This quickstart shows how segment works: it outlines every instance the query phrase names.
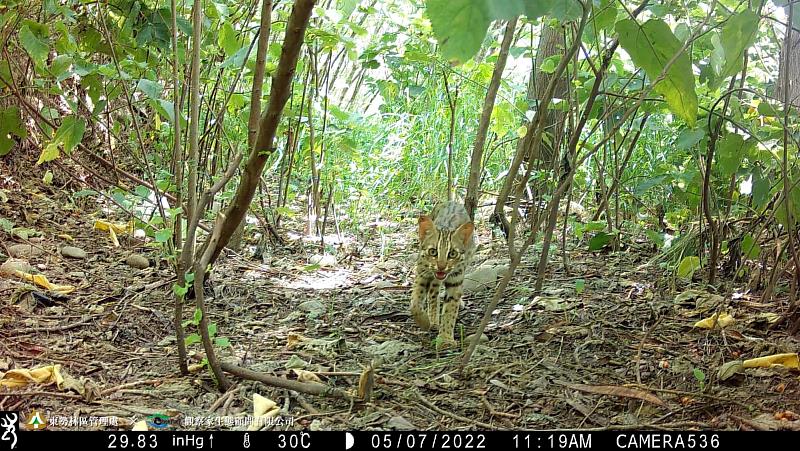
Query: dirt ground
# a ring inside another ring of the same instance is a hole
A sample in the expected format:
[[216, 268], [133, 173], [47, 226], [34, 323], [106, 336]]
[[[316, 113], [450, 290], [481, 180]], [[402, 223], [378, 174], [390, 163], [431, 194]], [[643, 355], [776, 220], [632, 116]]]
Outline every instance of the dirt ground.
[[[737, 321], [721, 331], [692, 327], [706, 315], [698, 312], [700, 286], [674, 280], [670, 272], [650, 263], [652, 250], [635, 244], [619, 252], [588, 253], [585, 243], [567, 244], [568, 273], [564, 267], [560, 250], [552, 252], [543, 294], [533, 296], [537, 252], [527, 255], [485, 331], [488, 341], [481, 344], [467, 367], [460, 370], [460, 350], [435, 352], [432, 333], [420, 331], [408, 314], [413, 254], [414, 222], [365, 224], [359, 237], [348, 237], [333, 266], [308, 267], [319, 246], [285, 229], [288, 244], [271, 246], [262, 261], [251, 258], [251, 249], [225, 255], [215, 267], [206, 291], [211, 320], [230, 346], [217, 348], [222, 360], [270, 374], [297, 380], [296, 369], [314, 372], [322, 382], [355, 395], [362, 370], [374, 364], [375, 384], [367, 403], [303, 394], [233, 377], [234, 388], [221, 394], [207, 368], [197, 368], [188, 376], [179, 375], [172, 319], [174, 273], [157, 245], [122, 234], [117, 248], [106, 233], [92, 228], [96, 219], [127, 220], [123, 215], [95, 202], [95, 197], [74, 197], [75, 188], [22, 179], [16, 169], [0, 164], [0, 217], [28, 236], [26, 241], [9, 230], [0, 230], [2, 259], [9, 255], [8, 247], [25, 242], [35, 248], [27, 263], [54, 284], [73, 285], [73, 292], [60, 296], [12, 276], [0, 277], [0, 372], [58, 365], [66, 384], [31, 383], [15, 389], [0, 388], [0, 410], [38, 411], [49, 418], [51, 429], [130, 429], [133, 423], [157, 414], [164, 415], [172, 429], [244, 429], [232, 419], [252, 414], [255, 393], [276, 402], [280, 419], [267, 428], [327, 430], [425, 429], [432, 430], [485, 429], [800, 429], [800, 379], [797, 372], [780, 367], [746, 369], [723, 381], [718, 373], [726, 362], [800, 350], [798, 338], [787, 336], [784, 328], [768, 331], [769, 319], [788, 308], [786, 286], [769, 304], [761, 303], [761, 293], [747, 291], [744, 283], [722, 283], [717, 297]], [[456, 332], [463, 339], [475, 330], [494, 291], [491, 287], [466, 293]], [[477, 262], [503, 258], [503, 249], [483, 227]], [[150, 267], [136, 270], [125, 262], [132, 252], [147, 257]], [[59, 251], [66, 244], [87, 252], [86, 259], [66, 258]], [[89, 417], [91, 422], [71, 426], [66, 417]], [[189, 345], [191, 354], [202, 355], [201, 344]], [[98, 417], [113, 417], [111, 426], [95, 422]], [[185, 320], [190, 320], [193, 306], [188, 304]]]

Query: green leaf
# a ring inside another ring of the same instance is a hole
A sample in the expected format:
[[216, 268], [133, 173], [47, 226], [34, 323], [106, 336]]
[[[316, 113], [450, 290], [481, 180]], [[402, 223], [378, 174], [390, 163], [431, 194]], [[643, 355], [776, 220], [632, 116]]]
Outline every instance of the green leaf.
[[193, 344], [201, 342], [201, 338], [199, 334], [195, 333], [186, 336], [185, 341], [186, 346], [189, 346]]
[[173, 233], [171, 229], [160, 229], [162, 230], [158, 230], [155, 234], [155, 238], [156, 242], [163, 243], [168, 242], [172, 236], [172, 232]]
[[202, 313], [200, 309], [198, 308], [197, 307], [194, 311], [193, 318], [192, 320], [193, 324], [198, 325], [200, 322], [202, 318]]
[[696, 122], [698, 107], [694, 76], [689, 58], [685, 51], [681, 49], [682, 44], [673, 34], [667, 24], [663, 20], [652, 19], [641, 25], [633, 20], [627, 19], [617, 22], [616, 27], [621, 45], [631, 57], [635, 65], [643, 69], [653, 83], [663, 72], [667, 63], [680, 51], [679, 55], [673, 64], [668, 69], [664, 78], [656, 83], [654, 87], [655, 91], [664, 97], [670, 110], [693, 127]]
[[313, 264], [307, 265], [302, 268], [303, 270], [308, 272], [315, 271], [321, 268], [321, 265], [317, 263], [315, 264]]
[[759, 245], [755, 241], [751, 234], [746, 234], [742, 241], [742, 252], [745, 258], [750, 259], [756, 259], [760, 255], [761, 249]]
[[758, 104], [757, 112], [763, 116], [772, 117], [777, 117], [782, 114], [780, 106], [779, 108], [767, 102], [763, 101]]
[[717, 150], [717, 160], [719, 168], [723, 175], [727, 177], [736, 172], [740, 166], [746, 153], [746, 147], [744, 138], [740, 135], [735, 133], [727, 133], [719, 142]]
[[485, 2], [489, 17], [493, 20], [509, 20], [519, 16], [525, 14], [526, 2], [522, 0], [509, 0], [497, 1], [489, 0]]
[[589, 244], [589, 251], [597, 251], [603, 249], [607, 244], [611, 242], [612, 237], [604, 232], [600, 232], [590, 239]]
[[47, 59], [49, 50], [47, 38], [47, 28], [38, 23], [26, 20], [20, 30], [19, 35], [20, 42], [24, 48], [35, 62], [40, 65], [44, 65]]
[[13, 230], [14, 226], [13, 222], [9, 221], [9, 220], [4, 218], [0, 218], [0, 230], [2, 230], [7, 233], [9, 233]]
[[358, 5], [361, 0], [338, 0], [338, 8], [342, 14], [343, 20], [348, 19]]
[[433, 31], [441, 47], [442, 56], [453, 64], [461, 64], [475, 55], [480, 48], [491, 20], [487, 6], [484, 0], [426, 0], [427, 14], [430, 19]]
[[716, 62], [712, 55], [712, 61], [719, 80], [720, 81], [742, 70], [744, 60], [744, 56], [755, 40], [758, 31], [759, 15], [749, 9], [730, 17], [721, 31], [720, 43], [722, 48], [722, 62], [718, 58]]
[[53, 143], [62, 143], [65, 153], [70, 153], [81, 141], [85, 132], [86, 123], [84, 119], [73, 116], [68, 116], [63, 120], [61, 125], [58, 129], [53, 139]]
[[590, 25], [593, 29], [593, 34], [598, 34], [602, 30], [610, 30], [615, 22], [617, 15], [617, 5], [615, 0], [602, 0], [598, 3], [594, 3], [592, 7], [592, 15], [590, 19]]
[[224, 49], [225, 55], [229, 57], [235, 53], [241, 48], [235, 31], [229, 22], [224, 22], [218, 36], [218, 45]]
[[646, 179], [640, 183], [635, 187], [634, 192], [637, 195], [642, 195], [650, 189], [654, 187], [662, 184], [666, 179], [670, 178], [670, 175], [663, 174], [650, 178]]
[[188, 284], [184, 287], [183, 287], [176, 283], [174, 283], [173, 286], [173, 292], [177, 297], [182, 298], [187, 294], [189, 289], [189, 285]]
[[216, 346], [221, 347], [230, 347], [231, 345], [229, 339], [224, 337], [217, 337], [214, 342]]
[[241, 48], [232, 55], [225, 60], [220, 66], [222, 68], [232, 67], [237, 68], [242, 66], [248, 53], [249, 47], [246, 46]]
[[698, 143], [705, 135], [705, 130], [701, 128], [699, 129], [692, 129], [686, 128], [679, 134], [675, 144], [676, 149], [683, 150], [689, 149]]
[[548, 74], [552, 74], [555, 70], [563, 55], [553, 55], [544, 59], [541, 64], [539, 69], [543, 72]]
[[785, 228], [790, 230], [790, 225], [795, 226], [798, 221], [798, 213], [800, 213], [800, 187], [794, 187], [790, 192], [788, 202], [785, 196], [781, 195], [781, 199], [775, 207], [775, 219]]
[[696, 270], [700, 269], [700, 258], [696, 256], [688, 256], [683, 258], [679, 265], [677, 269], [677, 275], [682, 278], [691, 279], [691, 278]]
[[703, 371], [697, 368], [693, 368], [693, 374], [696, 380], [701, 383], [705, 382], [706, 377]]
[[143, 93], [149, 98], [155, 100], [160, 100], [163, 89], [162, 85], [156, 82], [147, 79], [141, 78], [137, 84], [137, 89]]
[[151, 191], [148, 187], [141, 185], [137, 185], [134, 189], [134, 193], [138, 196], [145, 199], [150, 195]]
[[212, 337], [216, 336], [217, 332], [217, 327], [216, 323], [211, 323], [210, 325], [209, 323], [208, 330], [209, 336]]
[[575, 282], [575, 286], [576, 292], [577, 294], [581, 294], [584, 291], [585, 287], [585, 280], [583, 279], [577, 279]]
[[48, 169], [42, 179], [43, 183], [47, 185], [50, 185], [52, 182], [53, 177], [53, 173], [49, 170]]
[[60, 156], [60, 152], [56, 143], [49, 143], [44, 147], [36, 164], [39, 165], [46, 162], [52, 161], [56, 159]]
[[663, 248], [665, 240], [664, 239], [664, 234], [651, 230], [645, 230], [645, 235], [659, 248]]
[[49, 69], [51, 73], [55, 76], [57, 81], [60, 82], [71, 76], [69, 69], [72, 64], [73, 58], [68, 55], [57, 55], [53, 60], [51, 64]]
[[5, 109], [0, 109], [0, 157], [8, 154], [15, 143], [10, 136], [12, 134], [20, 138], [26, 138], [27, 132], [23, 125], [20, 114], [19, 108], [15, 106], [11, 106]]
[[[531, 1], [529, 0], [525, 2], [525, 15], [531, 20], [545, 15], [556, 19], [563, 22], [580, 18], [582, 11], [580, 4], [577, 0], [541, 0]], [[491, 2], [497, 0], [486, 0]]]
[[597, 231], [601, 231], [605, 229], [607, 225], [608, 224], [602, 221], [593, 221], [588, 223], [583, 227], [584, 231], [588, 232]]

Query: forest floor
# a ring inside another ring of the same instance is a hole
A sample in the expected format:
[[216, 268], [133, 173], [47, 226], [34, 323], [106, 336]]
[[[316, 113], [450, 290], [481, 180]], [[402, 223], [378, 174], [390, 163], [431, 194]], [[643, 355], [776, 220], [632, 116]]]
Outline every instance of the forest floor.
[[[616, 252], [588, 253], [585, 243], [568, 249], [566, 273], [560, 249], [553, 254], [541, 296], [532, 293], [537, 255], [527, 255], [485, 331], [489, 341], [479, 345], [469, 365], [460, 372], [460, 350], [435, 352], [432, 334], [419, 329], [408, 314], [413, 265], [415, 222], [364, 224], [364, 234], [343, 246], [335, 264], [318, 268], [307, 266], [320, 245], [289, 234], [286, 246], [273, 245], [263, 261], [228, 253], [216, 265], [207, 290], [210, 319], [231, 346], [218, 348], [222, 360], [274, 375], [296, 379], [295, 368], [313, 372], [326, 384], [355, 394], [361, 372], [374, 362], [375, 383], [369, 401], [351, 403], [342, 399], [301, 394], [233, 377], [234, 387], [227, 393], [219, 393], [208, 370], [195, 368], [190, 376], [179, 375], [172, 319], [174, 274], [158, 247], [123, 234], [115, 247], [107, 233], [93, 228], [95, 219], [126, 220], [122, 214], [105, 212], [90, 198], [76, 198], [71, 191], [16, 177], [20, 172], [0, 164], [0, 218], [5, 218], [1, 251], [6, 257], [13, 244], [31, 244], [27, 255], [20, 257], [52, 283], [74, 286], [73, 292], [58, 296], [11, 276], [0, 277], [0, 373], [58, 365], [65, 383], [33, 382], [15, 389], [0, 388], [0, 410], [39, 411], [50, 419], [52, 429], [71, 429], [62, 417], [115, 417], [117, 426], [83, 423], [79, 429], [131, 429], [132, 423], [157, 414], [166, 416], [170, 429], [244, 429], [229, 422], [235, 417], [252, 415], [254, 393], [275, 401], [281, 412], [272, 429], [446, 429], [800, 429], [800, 380], [798, 373], [779, 367], [747, 369], [723, 382], [717, 374], [725, 362], [799, 350], [798, 340], [781, 329], [767, 331], [769, 320], [787, 308], [785, 289], [768, 304], [740, 284], [722, 283], [718, 298], [674, 279], [656, 264], [647, 265], [654, 253], [643, 245]], [[468, 291], [459, 318], [458, 339], [475, 332], [494, 289]], [[721, 331], [696, 328], [693, 323], [709, 315], [698, 308], [704, 301], [726, 305], [737, 321]], [[475, 263], [503, 258], [502, 248], [480, 227], [481, 246]], [[148, 257], [149, 268], [136, 270], [125, 262], [132, 252]], [[86, 250], [85, 259], [65, 258], [59, 251], [65, 244]], [[190, 345], [191, 354], [203, 354], [200, 343]]]

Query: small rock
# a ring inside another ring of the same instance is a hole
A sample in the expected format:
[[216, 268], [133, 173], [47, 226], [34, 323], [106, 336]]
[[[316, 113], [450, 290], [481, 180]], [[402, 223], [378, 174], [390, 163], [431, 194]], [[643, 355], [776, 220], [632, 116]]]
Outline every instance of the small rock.
[[140, 255], [136, 254], [132, 254], [127, 257], [126, 262], [131, 267], [139, 269], [145, 269], [149, 267], [149, 263], [148, 259]]
[[498, 275], [498, 268], [490, 266], [481, 266], [480, 268], [468, 274], [464, 277], [464, 283], [463, 287], [466, 292], [474, 292], [489, 288], [494, 288]]
[[414, 425], [404, 418], [400, 416], [395, 416], [390, 419], [386, 424], [387, 427], [392, 429], [399, 430], [413, 430], [418, 429]]
[[163, 347], [165, 347], [172, 344], [176, 342], [176, 337], [173, 335], [168, 335], [158, 342], [158, 346]]
[[8, 250], [10, 256], [18, 258], [27, 258], [36, 257], [40, 255], [44, 252], [40, 247], [36, 247], [29, 244], [17, 244], [9, 247]]
[[321, 255], [319, 254], [315, 254], [308, 260], [312, 264], [317, 264], [321, 267], [335, 267], [337, 263], [335, 256], [328, 254]]
[[318, 316], [322, 314], [326, 311], [326, 307], [321, 301], [317, 300], [309, 300], [302, 303], [298, 305], [298, 309], [305, 311], [309, 313], [313, 316]]
[[61, 255], [65, 257], [80, 259], [86, 259], [88, 255], [87, 252], [80, 248], [72, 246], [66, 246], [61, 249]]
[[15, 270], [18, 270], [27, 273], [33, 273], [33, 268], [26, 260], [10, 258], [3, 263], [0, 267], [0, 274], [13, 275]]
[[[465, 340], [465, 345], [467, 345], [470, 343], [474, 340], [475, 334], [470, 334], [472, 335], [467, 336]], [[481, 334], [481, 336], [479, 342], [481, 344], [486, 343], [490, 340], [489, 339], [485, 334]]]
[[310, 431], [321, 431], [328, 430], [329, 428], [326, 421], [323, 419], [314, 419], [309, 426]]

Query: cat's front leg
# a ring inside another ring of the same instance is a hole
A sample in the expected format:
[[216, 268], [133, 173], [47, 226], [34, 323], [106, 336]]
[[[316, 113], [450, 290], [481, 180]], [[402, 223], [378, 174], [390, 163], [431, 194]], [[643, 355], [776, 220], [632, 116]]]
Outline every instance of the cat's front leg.
[[[430, 321], [426, 312], [426, 300], [429, 293], [432, 282], [432, 278], [427, 278], [418, 274], [415, 278], [413, 290], [412, 291], [411, 304], [410, 308], [412, 317], [419, 326], [420, 327], [425, 330], [429, 330], [431, 326]], [[428, 304], [432, 301], [427, 300]]]
[[439, 280], [433, 279], [427, 293], [427, 316], [429, 320], [431, 328], [438, 330], [440, 318], [440, 310], [439, 293], [441, 284]]
[[446, 291], [440, 319], [437, 346], [440, 349], [455, 347], [457, 344], [454, 338], [454, 329], [458, 314], [461, 299], [463, 292], [463, 277], [455, 281], [449, 280], [445, 281], [445, 287]]

